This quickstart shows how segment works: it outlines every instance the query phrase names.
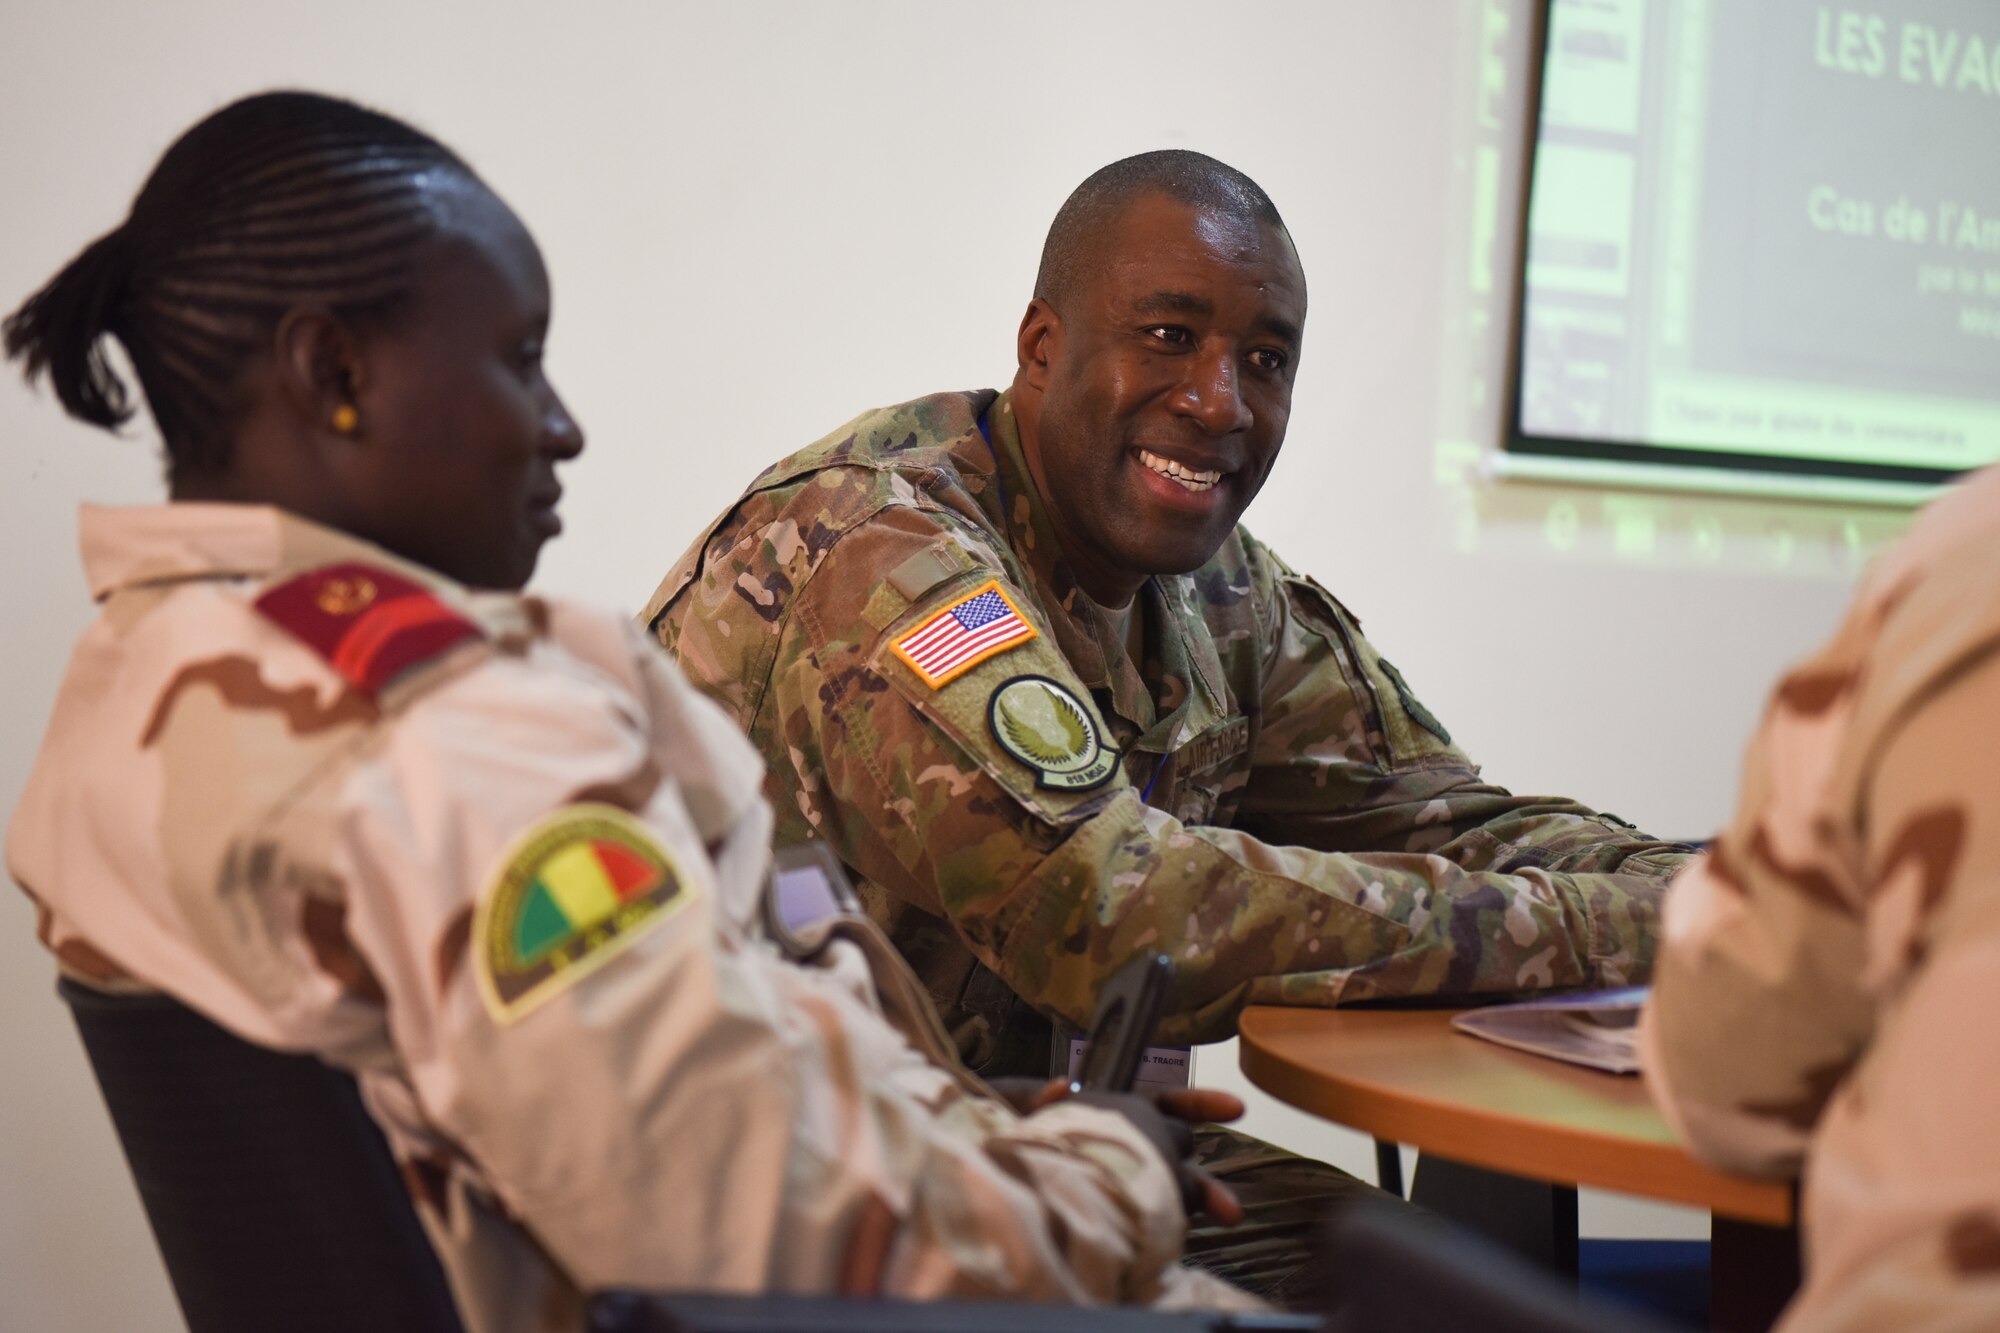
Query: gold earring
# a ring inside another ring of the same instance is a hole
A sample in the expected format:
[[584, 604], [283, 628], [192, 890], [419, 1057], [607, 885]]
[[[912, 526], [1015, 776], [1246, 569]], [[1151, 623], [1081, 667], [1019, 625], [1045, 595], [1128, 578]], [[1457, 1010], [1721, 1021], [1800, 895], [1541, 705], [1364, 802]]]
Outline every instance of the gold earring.
[[351, 435], [358, 429], [358, 412], [352, 404], [341, 404], [334, 409], [331, 420], [332, 427], [337, 432], [344, 435]]

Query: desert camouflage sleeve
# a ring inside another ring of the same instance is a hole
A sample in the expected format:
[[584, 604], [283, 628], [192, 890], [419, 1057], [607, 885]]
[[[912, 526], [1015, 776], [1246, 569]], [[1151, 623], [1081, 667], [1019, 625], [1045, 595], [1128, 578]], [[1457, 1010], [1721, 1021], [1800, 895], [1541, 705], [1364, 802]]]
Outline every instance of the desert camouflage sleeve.
[[1650, 1088], [1695, 1154], [1740, 1171], [1787, 1172], [1807, 1155], [1802, 1225], [1807, 1248], [1806, 1285], [1785, 1326], [1833, 1330], [1988, 1328], [2000, 1321], [2000, 1141], [1987, 1131], [2000, 1084], [1986, 1025], [2000, 982], [2000, 755], [2000, 565], [1991, 553], [1996, 479], [1989, 474], [1936, 503], [1874, 570], [1834, 639], [1779, 683], [1748, 753], [1739, 810], [1723, 838], [1670, 888], [1654, 996], [1642, 1020], [1642, 1051]]
[[[2000, 1069], [1963, 1056], [1961, 1024], [1989, 1005], [2000, 935], [1991, 886], [2000, 882], [2000, 835], [1989, 794], [2000, 789], [2000, 756], [1983, 741], [2000, 717], [2000, 661], [1968, 628], [1983, 621], [1977, 593], [1931, 581], [1884, 588], [1879, 579], [1827, 647], [1780, 682], [1747, 755], [1740, 811], [1711, 851], [1672, 884], [1656, 989], [1643, 1026], [1649, 1081], [1692, 1148], [1717, 1162], [1747, 1171], [1790, 1171], [1844, 1080], [1853, 1080], [1851, 1114], [1892, 1118], [1922, 1099], [1925, 1119], [1971, 1125], [2000, 1077]], [[1953, 1134], [1954, 1173], [1987, 1156]]]
[[1859, 670], [1873, 632], [1863, 615], [1850, 618], [1830, 648], [1780, 682], [1747, 753], [1740, 806], [1727, 830], [1673, 882], [1663, 919], [1663, 943], [1642, 1034], [1648, 1080], [1665, 1112], [1694, 1151], [1724, 1167], [1760, 1175], [1794, 1172], [1828, 1099], [1866, 1042], [1873, 1020], [1861, 982], [1865, 959], [1862, 887], [1853, 870], [1850, 817], [1837, 794], [1837, 771], [1850, 742]]
[[[807, 822], [864, 875], [913, 904], [948, 918], [978, 957], [1028, 1000], [1077, 1024], [1088, 1020], [1099, 978], [1142, 947], [1169, 952], [1179, 968], [1164, 1034], [1177, 1039], [1222, 1039], [1246, 1001], [1324, 1004], [1382, 995], [1621, 983], [1643, 977], [1654, 890], [1647, 879], [1576, 878], [1570, 871], [1616, 864], [1618, 854], [1566, 843], [1569, 826], [1612, 834], [1579, 812], [1513, 807], [1519, 830], [1544, 820], [1543, 850], [1510, 851], [1468, 826], [1456, 861], [1434, 849], [1341, 854], [1339, 815], [1317, 815], [1322, 846], [1285, 845], [1233, 827], [1187, 826], [1147, 804], [1123, 772], [1088, 790], [1053, 787], [997, 743], [989, 712], [998, 691], [1020, 675], [1046, 677], [1089, 709], [1091, 695], [1055, 646], [1049, 628], [933, 688], [892, 650], [899, 639], [994, 576], [998, 560], [968, 561], [958, 552], [979, 536], [910, 508], [886, 510], [784, 575], [790, 613], [766, 629], [733, 606], [742, 580], [768, 585], [730, 561], [706, 573], [679, 616], [677, 650], [703, 677], [737, 682], [755, 716], [754, 737], [785, 774]], [[1315, 791], [1322, 810], [1380, 796], [1388, 782], [1408, 830], [1492, 821], [1509, 812], [1493, 788], [1474, 789], [1455, 812], [1448, 788], [1468, 779], [1461, 759], [1441, 783], [1426, 774], [1354, 783], [1341, 758], [1311, 752], [1312, 727], [1338, 722], [1355, 697], [1326, 652], [1294, 645], [1300, 659], [1276, 702], [1291, 716], [1264, 744], [1282, 757], [1252, 803], [1268, 828]], [[886, 575], [929, 557], [963, 571], [910, 598]], [[1017, 586], [1007, 592], [1033, 621], [1032, 603]], [[1484, 868], [1505, 859], [1514, 873]]]
[[[382, 746], [345, 778], [324, 830], [301, 829], [296, 845], [323, 844], [348, 892], [342, 935], [384, 999], [423, 1116], [580, 1285], [1147, 1301], [1186, 1276], [1171, 1267], [1184, 1226], [1171, 1174], [1120, 1116], [1062, 1106], [1022, 1119], [918, 1053], [875, 1009], [849, 955], [828, 972], [786, 963], [749, 928], [771, 834], [755, 757], [730, 725], [628, 628], [565, 620], [558, 610], [552, 633], [573, 652], [569, 662], [499, 661], [440, 686], [410, 707]], [[548, 917], [550, 902], [582, 922], [593, 882], [575, 879], [577, 853], [590, 852], [620, 888], [653, 883], [652, 898], [616, 919], [616, 945]], [[515, 956], [537, 937], [562, 940], [555, 963], [521, 974]], [[633, 866], [666, 866], [669, 880], [646, 880]]]
[[[2000, 664], [1991, 633], [1983, 649], [1890, 710], [1861, 702], [1855, 735], [1868, 755], [1855, 771], [1859, 912], [1837, 922], [1782, 906], [1753, 911], [1742, 941], [1692, 977], [1677, 971], [1672, 1006], [1679, 1015], [1692, 995], [1685, 982], [1751, 965], [1764, 977], [1796, 967], [1801, 979], [1758, 999], [1769, 1011], [1725, 1034], [1672, 1029], [1683, 1119], [1706, 1154], [1723, 1161], [1757, 1158], [1763, 1123], [1786, 1116], [1794, 1127], [1818, 1110], [1803, 1206], [1808, 1287], [1794, 1326], [1834, 1331], [2000, 1328], [2000, 1144], [1989, 1131], [2000, 1096], [2000, 1070], [1986, 1026], [2000, 983], [2000, 752], [1990, 741], [2000, 727]], [[1717, 1072], [1689, 1074], [1685, 1040], [1727, 1038], [1705, 1057]], [[1756, 883], [1787, 898], [1805, 898], [1814, 886], [1796, 874], [1781, 883], [1762, 873]], [[1846, 999], [1834, 997], [1836, 968], [1849, 968]], [[1843, 1077], [1841, 1059], [1849, 1042], [1862, 1047]], [[1746, 1080], [1742, 1063], [1761, 1058], [1766, 1068]], [[1990, 604], [1970, 617], [2000, 625]], [[1694, 1113], [1696, 1096], [1713, 1114]]]

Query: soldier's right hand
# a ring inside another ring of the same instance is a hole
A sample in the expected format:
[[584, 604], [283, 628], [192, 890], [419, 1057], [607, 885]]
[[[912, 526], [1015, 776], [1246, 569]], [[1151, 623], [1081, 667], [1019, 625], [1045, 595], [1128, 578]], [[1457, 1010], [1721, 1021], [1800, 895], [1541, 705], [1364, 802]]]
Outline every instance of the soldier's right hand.
[[1242, 1113], [1242, 1102], [1228, 1093], [1190, 1089], [1154, 1095], [1087, 1091], [1071, 1094], [1075, 1100], [1117, 1112], [1127, 1118], [1153, 1145], [1174, 1172], [1185, 1211], [1191, 1217], [1204, 1212], [1226, 1227], [1241, 1221], [1245, 1213], [1229, 1189], [1198, 1166], [1194, 1159], [1193, 1125], [1219, 1119], [1233, 1119]]

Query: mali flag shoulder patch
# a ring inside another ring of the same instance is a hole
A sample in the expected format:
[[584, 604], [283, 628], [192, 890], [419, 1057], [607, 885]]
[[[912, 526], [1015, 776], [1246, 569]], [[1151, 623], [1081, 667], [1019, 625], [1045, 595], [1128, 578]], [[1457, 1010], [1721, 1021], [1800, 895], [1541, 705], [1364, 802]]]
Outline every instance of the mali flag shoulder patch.
[[660, 841], [643, 823], [613, 806], [580, 803], [556, 811], [534, 825], [511, 845], [475, 911], [473, 946], [480, 993], [496, 1023], [513, 1022], [589, 974], [687, 902], [694, 891]]

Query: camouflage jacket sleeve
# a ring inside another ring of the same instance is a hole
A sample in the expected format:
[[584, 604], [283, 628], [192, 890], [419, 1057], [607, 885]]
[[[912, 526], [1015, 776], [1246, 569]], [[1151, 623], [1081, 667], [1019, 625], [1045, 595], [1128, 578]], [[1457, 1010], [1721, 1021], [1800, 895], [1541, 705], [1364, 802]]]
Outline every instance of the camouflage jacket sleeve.
[[[380, 707], [351, 692], [324, 662], [205, 585], [104, 622], [69, 682], [37, 787], [43, 817], [9, 844], [12, 863], [114, 974], [178, 996], [245, 1037], [354, 1068], [391, 1136], [474, 1328], [577, 1327], [548, 1312], [565, 1292], [608, 1286], [1145, 1301], [1188, 1291], [1229, 1305], [1243, 1299], [1172, 1266], [1185, 1224], [1172, 1174], [1123, 1117], [1074, 1104], [1019, 1118], [961, 1070], [923, 1053], [919, 988], [843, 937], [812, 968], [781, 959], [758, 925], [772, 827], [756, 757], [730, 723], [627, 623], [539, 602], [491, 639], [399, 680]], [[94, 858], [110, 827], [132, 877], [71, 873]], [[218, 696], [212, 660], [177, 669], [162, 644], [241, 664]], [[163, 683], [141, 698], [130, 682], [150, 671]], [[570, 1286], [540, 1279], [545, 1254]]]
[[1481, 781], [1476, 767], [1336, 599], [1263, 551], [1251, 550], [1271, 563], [1266, 686], [1250, 770], [1232, 823], [1264, 841], [1353, 854], [1368, 904], [1420, 929], [1402, 956], [1358, 974], [1346, 998], [1370, 994], [1446, 993], [1643, 981], [1651, 964], [1656, 914], [1665, 877], [1686, 858], [1686, 847], [1657, 840], [1570, 799], [1519, 795]]
[[[1802, 828], [1787, 830], [1792, 846], [1781, 853], [1760, 812], [1746, 808], [1732, 827], [1674, 881], [1664, 915], [1661, 955], [1642, 1035], [1646, 1074], [1657, 1101], [1692, 1152], [1728, 1169], [1759, 1175], [1793, 1175], [1833, 1089], [1855, 1060], [1872, 1022], [1855, 980], [1862, 970], [1864, 941], [1859, 918], [1834, 880], [1817, 877], [1820, 859], [1796, 841]], [[1785, 799], [1771, 789], [1773, 733], [1792, 729], [1774, 716], [1751, 748], [1745, 780], [1771, 798]], [[1803, 849], [1809, 853], [1795, 864], [1784, 858]]]
[[[1099, 977], [1138, 948], [1161, 949], [1179, 964], [1167, 1034], [1202, 1040], [1227, 1036], [1244, 1001], [1319, 1003], [1440, 989], [1481, 990], [1623, 982], [1641, 975], [1650, 890], [1521, 863], [1515, 874], [1483, 867], [1500, 859], [1499, 840], [1461, 839], [1468, 866], [1427, 850], [1358, 855], [1264, 841], [1247, 830], [1185, 825], [1147, 804], [1122, 771], [1081, 789], [1048, 780], [997, 742], [992, 713], [997, 693], [1020, 676], [1043, 677], [1072, 698], [1101, 738], [1104, 723], [1043, 623], [1036, 636], [932, 687], [894, 648], [915, 627], [993, 579], [1033, 623], [1036, 613], [980, 530], [915, 505], [893, 508], [819, 546], [738, 536], [674, 610], [672, 639], [698, 678], [723, 681], [807, 826], [833, 842], [847, 862], [894, 897], [949, 920], [980, 960], [1029, 1001], [1074, 1023], [1087, 1022]], [[1444, 783], [1428, 788], [1411, 780], [1411, 824], [1419, 830], [1444, 814]], [[755, 619], [736, 606], [742, 588], [784, 591]], [[1552, 840], [1546, 859], [1601, 866], [1603, 855]], [[1275, 779], [1258, 798], [1273, 812], [1288, 799]], [[1338, 840], [1338, 819], [1323, 818], [1327, 842]], [[844, 483], [832, 472], [821, 478], [832, 494]], [[1306, 684], [1284, 696], [1306, 707]]]
[[[1871, 1043], [1892, 1036], [1907, 1060], [1928, 1039], [1930, 1068], [1904, 1089], [1881, 1088], [1865, 1112], [1857, 1099], [1849, 1117], [1884, 1111], [1918, 1087], [1943, 1124], [1966, 1078], [1932, 1076], [1957, 1064], [1951, 1020], [1904, 1021], [1899, 1033], [1877, 1033], [1877, 1007], [1907, 988], [1934, 993], [1933, 1014], [1952, 1012], [1944, 997], [1964, 980], [1933, 974], [1939, 956], [1988, 947], [1996, 932], [1963, 897], [1966, 883], [1991, 884], [2000, 841], [1967, 816], [1966, 797], [2000, 789], [1990, 746], [1964, 744], [2000, 718], [2000, 670], [1954, 663], [1950, 647], [1974, 609], [1940, 590], [1887, 589], [1878, 577], [1829, 644], [1779, 682], [1747, 753], [1740, 806], [1727, 831], [1672, 884], [1655, 990], [1641, 1027], [1647, 1076], [1661, 1105], [1694, 1151], [1732, 1169], [1760, 1173], [1792, 1172], [1839, 1086]], [[1933, 621], [1929, 629], [1883, 636], [1891, 615], [1902, 623]]]
[[[553, 626], [583, 665], [567, 682], [487, 670], [445, 686], [414, 708], [380, 756], [345, 779], [337, 852], [353, 890], [348, 930], [386, 992], [397, 1044], [425, 1113], [585, 1289], [613, 1285], [1012, 1296], [1048, 1300], [1153, 1300], [1169, 1281], [1183, 1223], [1167, 1169], [1122, 1118], [1078, 1106], [1018, 1118], [963, 1075], [921, 1054], [881, 1016], [870, 972], [836, 946], [829, 971], [782, 961], [755, 926], [771, 828], [755, 757], [725, 719], [632, 632]], [[576, 978], [509, 970], [538, 918], [540, 885], [564, 903], [565, 860], [586, 845], [602, 860], [604, 808], [630, 813], [628, 845], [656, 851], [680, 885], [630, 947], [593, 955], [588, 935], [570, 941]]]
[[1705, 858], [1676, 880], [1669, 895], [1654, 995], [1641, 1023], [1642, 1056], [1654, 1095], [1696, 1155], [1742, 1171], [1785, 1173], [1806, 1157], [1803, 1214], [1806, 1281], [1785, 1326], [1834, 1330], [1982, 1328], [2000, 1326], [2000, 1140], [1989, 1132], [2000, 1069], [1980, 1031], [2000, 983], [1999, 750], [1990, 742], [2000, 717], [2000, 567], [1992, 536], [2000, 501], [2000, 474], [1987, 474], [1939, 500], [1875, 568], [1834, 639], [1779, 683], [1748, 753], [1739, 813]]

